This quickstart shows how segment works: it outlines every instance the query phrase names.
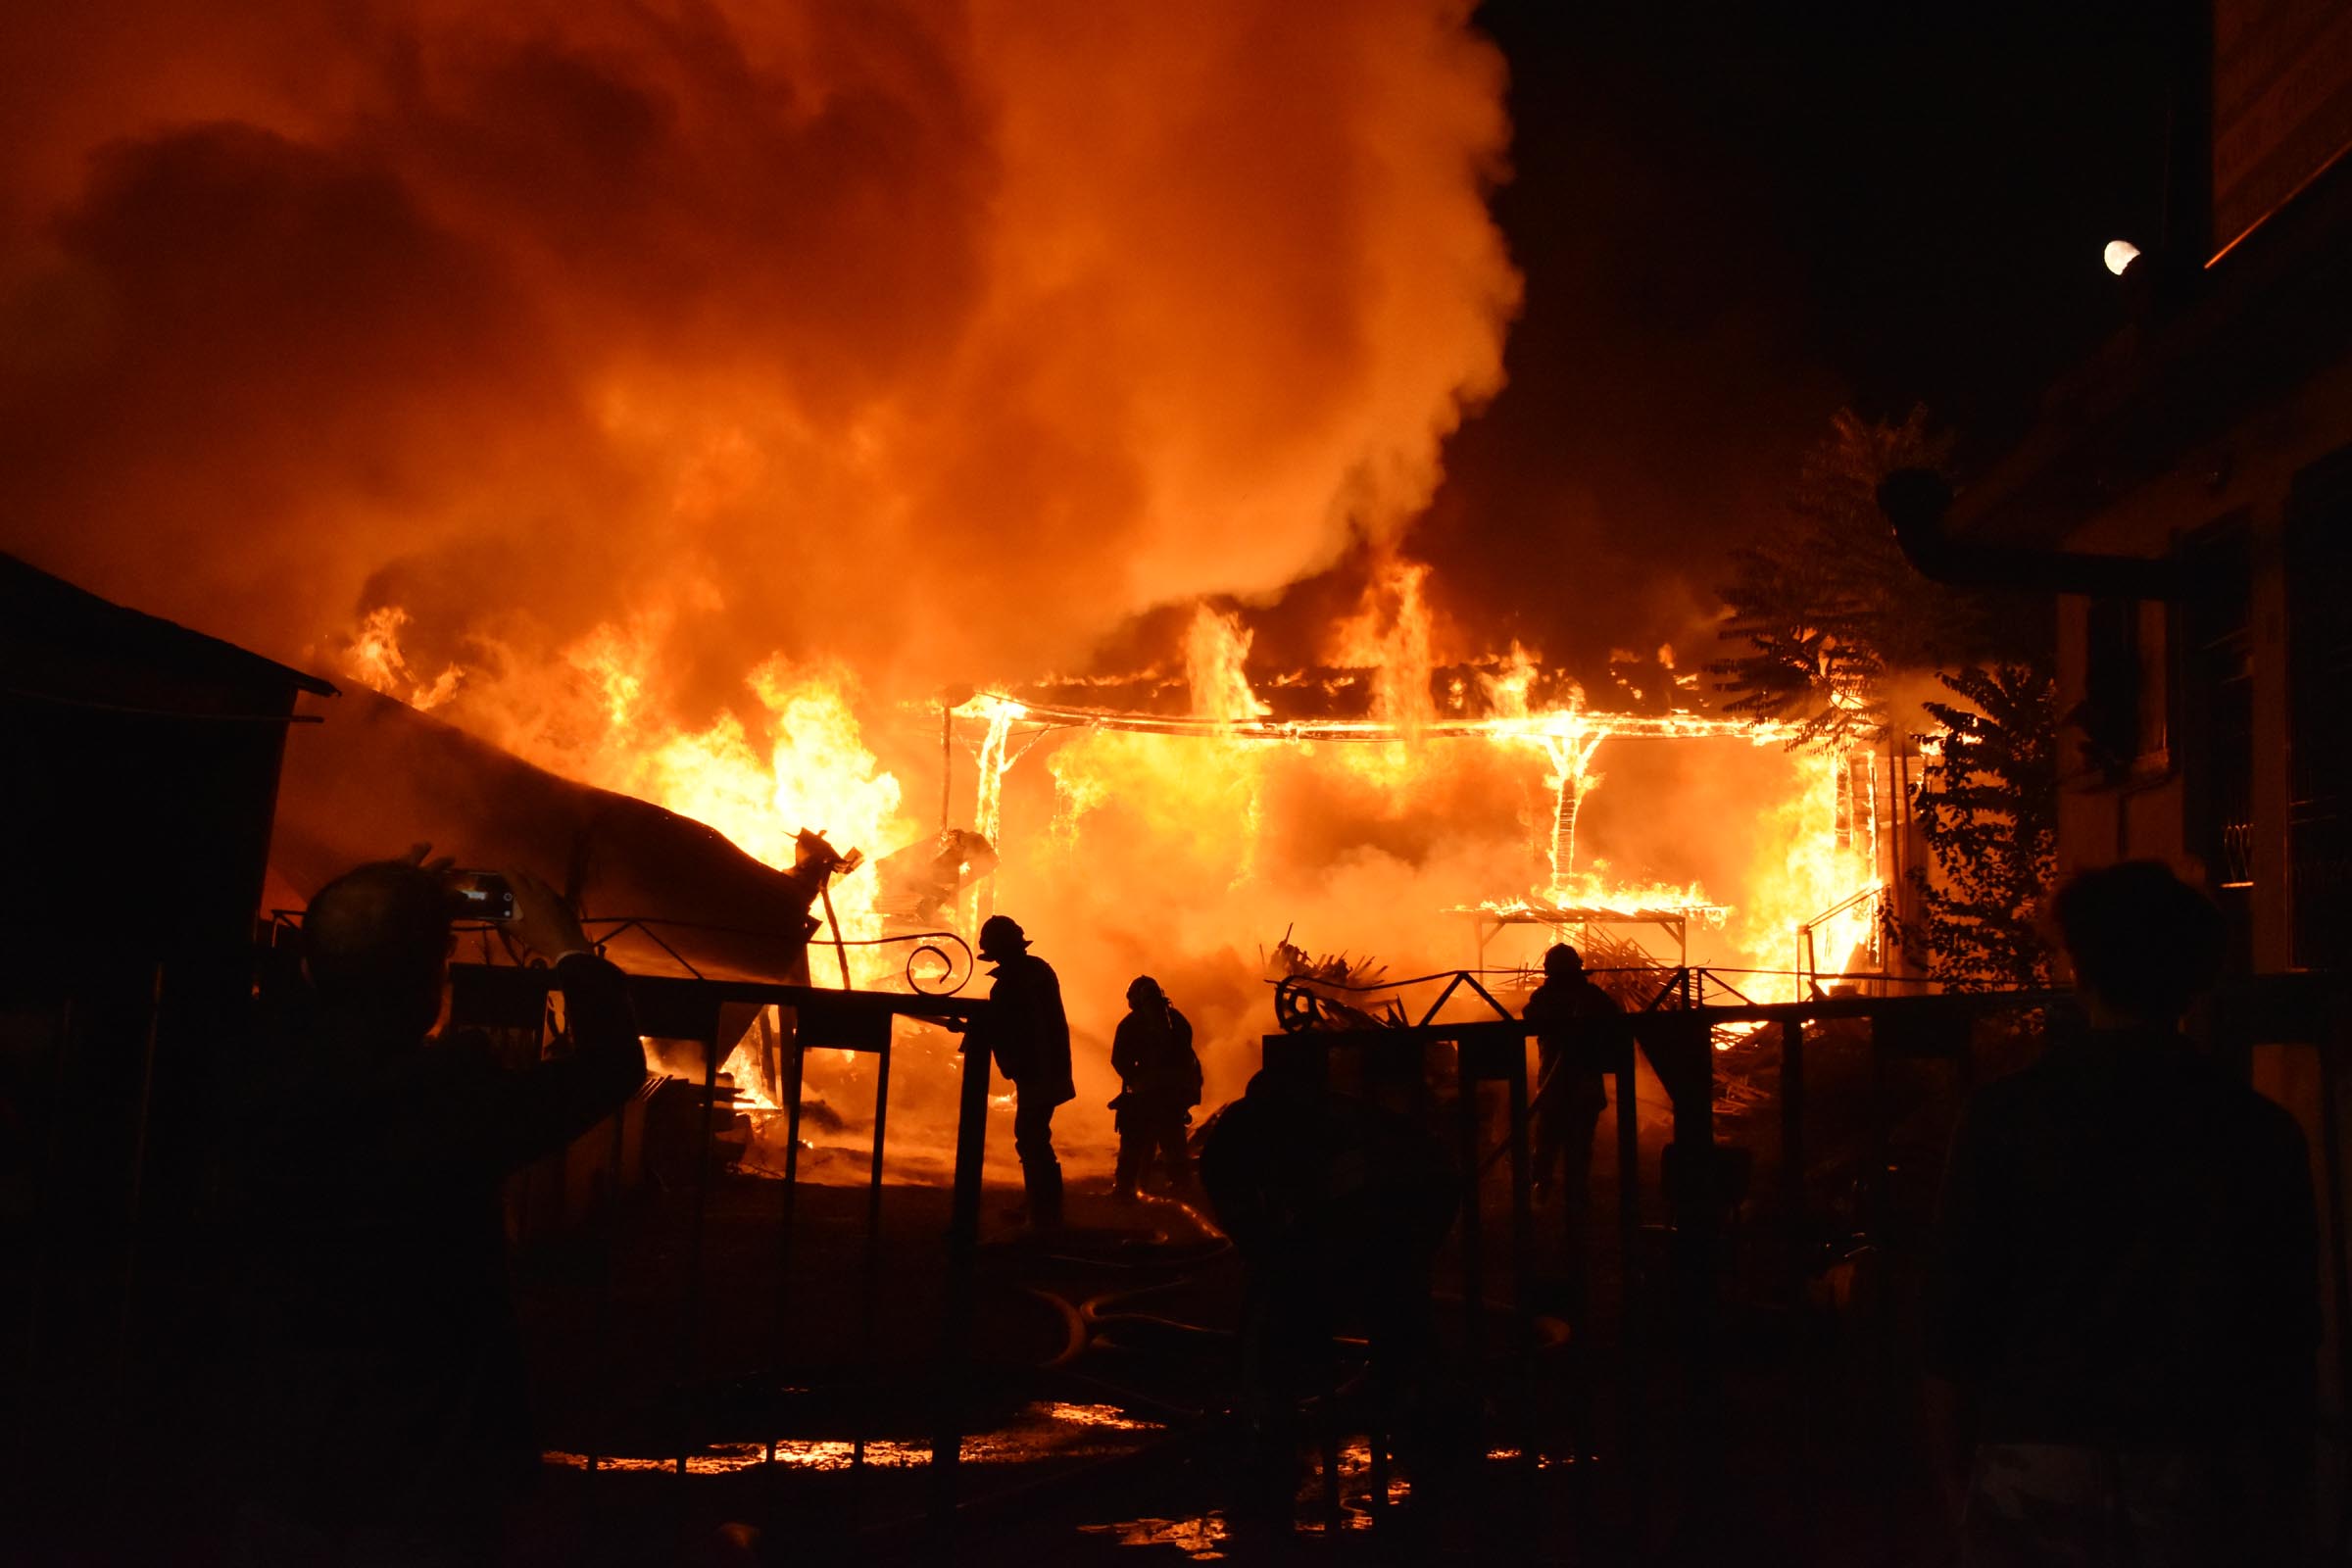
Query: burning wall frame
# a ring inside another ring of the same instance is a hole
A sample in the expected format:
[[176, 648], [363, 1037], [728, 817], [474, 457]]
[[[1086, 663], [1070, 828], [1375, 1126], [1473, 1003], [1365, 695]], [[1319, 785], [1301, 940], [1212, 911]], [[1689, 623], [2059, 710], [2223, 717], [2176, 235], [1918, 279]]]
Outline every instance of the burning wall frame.
[[[976, 828], [994, 847], [1002, 836], [1001, 781], [1014, 763], [1049, 733], [1077, 729], [1236, 743], [1386, 743], [1475, 738], [1527, 745], [1544, 754], [1555, 798], [1547, 849], [1555, 889], [1575, 868], [1575, 825], [1592, 779], [1588, 767], [1603, 740], [1740, 738], [1754, 744], [1794, 739], [1797, 727], [1776, 720], [1717, 718], [1682, 711], [1659, 715], [1613, 713], [1575, 709], [1533, 714], [1404, 722], [1386, 719], [1223, 718], [1031, 702], [1001, 692], [968, 693], [967, 689], [943, 694], [939, 707], [942, 729], [941, 829], [951, 830], [954, 746], [958, 718], [978, 719], [985, 725], [976, 756]], [[1810, 989], [1819, 990], [1815, 929], [1868, 898], [1879, 910], [1891, 883], [1901, 881], [1899, 863], [1890, 878], [1878, 872], [1887, 849], [1899, 858], [1907, 793], [1889, 746], [1888, 805], [1896, 810], [1883, 847], [1875, 752], [1847, 757], [1837, 772], [1833, 835], [1843, 848], [1867, 843], [1875, 880], [1794, 928], [1799, 967]], [[1677, 968], [1689, 968], [1689, 920], [1694, 915], [1719, 925], [1729, 907], [1705, 903], [1661, 908], [1569, 907], [1522, 902], [1522, 906], [1465, 906], [1446, 911], [1473, 917], [1477, 972], [1487, 972], [1487, 945], [1501, 929], [1515, 924], [1658, 926], [1677, 944]], [[1015, 751], [1011, 727], [1025, 720], [1037, 725]], [[976, 906], [969, 916], [975, 925], [988, 911]]]

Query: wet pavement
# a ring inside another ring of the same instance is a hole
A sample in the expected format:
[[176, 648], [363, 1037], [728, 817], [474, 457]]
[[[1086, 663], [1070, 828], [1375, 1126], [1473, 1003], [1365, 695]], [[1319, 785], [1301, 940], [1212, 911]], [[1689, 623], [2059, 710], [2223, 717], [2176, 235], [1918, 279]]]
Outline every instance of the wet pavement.
[[[1238, 1260], [1193, 1213], [1166, 1200], [1123, 1207], [1081, 1184], [1066, 1232], [1049, 1244], [1021, 1237], [995, 1219], [1018, 1195], [991, 1188], [969, 1362], [956, 1381], [965, 1435], [955, 1485], [953, 1556], [960, 1562], [1019, 1564], [1511, 1559], [1568, 1563], [1648, 1560], [1903, 1564], [1932, 1561], [1936, 1538], [1901, 1403], [1904, 1374], [1879, 1340], [1746, 1313], [1728, 1326], [1723, 1422], [1710, 1424], [1686, 1370], [1653, 1350], [1629, 1421], [1615, 1262], [1594, 1281], [1600, 1332], [1585, 1347], [1546, 1335], [1530, 1360], [1491, 1364], [1481, 1461], [1432, 1479], [1394, 1464], [1377, 1495], [1360, 1414], [1340, 1405], [1336, 1490], [1327, 1483], [1320, 1417], [1308, 1416], [1294, 1462], [1247, 1465], [1237, 1340], [1243, 1282]], [[796, 1199], [789, 1275], [781, 1272], [781, 1184], [730, 1174], [710, 1190], [695, 1290], [689, 1192], [651, 1195], [606, 1243], [585, 1239], [522, 1259], [517, 1282], [540, 1385], [548, 1487], [517, 1534], [517, 1563], [929, 1561], [945, 1557], [932, 1454], [948, 1193], [933, 1187], [889, 1187], [870, 1252], [864, 1189], [805, 1183]], [[1441, 1337], [1461, 1342], [1459, 1296], [1441, 1310]], [[1510, 1340], [1497, 1317], [1485, 1340], [1498, 1359]], [[1508, 1298], [1509, 1280], [1490, 1274], [1489, 1298]]]

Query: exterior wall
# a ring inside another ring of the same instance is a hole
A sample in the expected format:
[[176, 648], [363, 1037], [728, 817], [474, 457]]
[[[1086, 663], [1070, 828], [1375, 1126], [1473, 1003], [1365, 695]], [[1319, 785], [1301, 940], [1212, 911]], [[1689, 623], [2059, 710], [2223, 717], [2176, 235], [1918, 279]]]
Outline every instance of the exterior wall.
[[[2278, 405], [2248, 414], [2218, 442], [2183, 453], [2168, 471], [2085, 519], [2064, 542], [2073, 550], [2156, 555], [2172, 550], [2183, 536], [2224, 519], [2242, 519], [2248, 531], [2252, 565], [2249, 616], [2253, 722], [2250, 906], [2252, 969], [2271, 973], [2295, 966], [2289, 862], [2290, 775], [2289, 635], [2283, 543], [2296, 475], [2352, 443], [2352, 361], [2337, 364]], [[2188, 827], [2185, 782], [2217, 759], [2183, 753], [2172, 743], [2180, 706], [2180, 661], [2168, 654], [2141, 660], [2143, 690], [2156, 695], [2153, 717], [2142, 715], [2142, 748], [2124, 778], [2106, 777], [2078, 763], [2081, 735], [2072, 728], [2063, 741], [2060, 863], [2070, 869], [2145, 855], [2200, 871]], [[2070, 595], [2058, 603], [2057, 642], [2061, 711], [2070, 711], [2089, 697], [2093, 607]], [[2143, 653], [2172, 635], [2163, 607], [2149, 604], [2139, 612]]]
[[[2152, 555], [2178, 551], [2182, 537], [2224, 521], [2244, 526], [2249, 575], [2244, 645], [2251, 705], [2249, 841], [2242, 867], [2246, 936], [2238, 960], [2259, 973], [2297, 966], [2290, 830], [2294, 808], [2291, 761], [2296, 728], [2338, 720], [2335, 711], [2293, 712], [2286, 542], [2298, 476], [2352, 445], [2352, 362], [2338, 363], [2277, 405], [2248, 414], [2219, 442], [2183, 454], [2168, 472], [2090, 516], [2064, 543], [2073, 550]], [[2069, 869], [2145, 855], [2191, 870], [2197, 837], [2192, 803], [2199, 788], [2229, 762], [2180, 732], [2187, 662], [2171, 657], [2141, 662], [2142, 678], [2162, 694], [2153, 728], [2143, 708], [2139, 754], [2122, 777], [2063, 764], [2059, 820], [2061, 868]], [[2328, 1151], [2352, 1113], [2321, 1054], [2333, 1047], [2257, 1044], [2248, 1064], [2253, 1085], [2296, 1114], [2311, 1150], [2322, 1238], [2334, 1237], [2352, 1196], [2329, 1178]], [[2325, 1332], [2318, 1379], [2326, 1432], [2340, 1433], [2348, 1415], [2344, 1301], [2324, 1243], [2322, 1278]], [[2071, 596], [2058, 604], [2057, 645], [2062, 713], [2090, 696], [2095, 610], [2090, 601]], [[2323, 1539], [2332, 1538], [2352, 1511], [2352, 1499], [2336, 1479], [2351, 1458], [2340, 1436], [2325, 1438], [2319, 1502]], [[2152, 629], [2176, 635], [2180, 612], [2148, 604], [2138, 624], [2144, 651]], [[2071, 727], [2061, 744], [2072, 753], [2080, 735]], [[2203, 864], [2209, 887], [2228, 887]]]

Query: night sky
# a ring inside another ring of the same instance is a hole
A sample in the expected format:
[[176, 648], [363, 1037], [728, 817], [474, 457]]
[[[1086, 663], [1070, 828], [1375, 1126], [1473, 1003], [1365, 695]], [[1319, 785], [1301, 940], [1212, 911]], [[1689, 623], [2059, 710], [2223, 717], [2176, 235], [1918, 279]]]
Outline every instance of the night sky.
[[2169, 85], [2185, 24], [2135, 4], [1565, 8], [1540, 0], [1494, 0], [1479, 18], [1510, 59], [1515, 176], [1494, 203], [1527, 281], [1525, 308], [1507, 345], [1508, 389], [1448, 445], [1446, 485], [1408, 547], [1438, 564], [1435, 592], [1459, 622], [1527, 637], [1555, 662], [1582, 666], [1682, 624], [1689, 662], [1715, 655], [1704, 631], [1718, 553], [1770, 517], [1809, 445], [1840, 405], [1893, 417], [1919, 402], [1960, 436], [1963, 463], [2013, 439], [2049, 375], [2117, 324], [2120, 302], [2099, 251], [2118, 234], [2148, 244], [2162, 225]]

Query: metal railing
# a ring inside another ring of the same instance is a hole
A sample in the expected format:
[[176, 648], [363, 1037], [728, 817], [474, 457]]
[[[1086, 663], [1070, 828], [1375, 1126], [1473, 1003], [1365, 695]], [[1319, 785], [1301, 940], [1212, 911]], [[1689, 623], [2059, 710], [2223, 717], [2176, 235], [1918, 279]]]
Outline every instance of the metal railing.
[[[1962, 1090], [1972, 1082], [1975, 1027], [1990, 1017], [2039, 1012], [2076, 1024], [2074, 994], [2054, 990], [1952, 992], [1922, 996], [1813, 996], [1781, 1004], [1690, 1004], [1688, 979], [1679, 969], [1648, 1011], [1543, 1024], [1511, 1016], [1439, 1022], [1434, 1004], [1416, 1024], [1339, 1028], [1308, 1026], [1263, 1040], [1264, 1060], [1304, 1059], [1328, 1083], [1333, 1056], [1352, 1054], [1366, 1079], [1419, 1077], [1430, 1046], [1454, 1047], [1462, 1185], [1459, 1231], [1466, 1365], [1484, 1368], [1480, 1303], [1486, 1276], [1484, 1188], [1495, 1156], [1506, 1152], [1516, 1345], [1533, 1345], [1526, 1282], [1534, 1264], [1526, 1050], [1530, 1037], [1549, 1036], [1613, 1078], [1618, 1186], [1616, 1218], [1624, 1286], [1622, 1360], [1626, 1387], [1639, 1389], [1650, 1351], [1649, 1330], [1660, 1319], [1680, 1333], [1680, 1357], [1703, 1387], [1716, 1366], [1714, 1340], [1721, 1304], [1716, 1250], [1721, 1219], [1715, 1131], [1716, 1032], [1728, 1025], [1780, 1032], [1778, 1205], [1794, 1303], [1817, 1258], [1808, 1178], [1807, 1045], [1814, 1026], [1857, 1022], [1866, 1026], [1870, 1059], [1869, 1147], [1881, 1170], [1886, 1163], [1888, 1066], [1898, 1059], [1940, 1059], [1954, 1063]], [[2205, 1014], [2208, 1047], [2234, 1055], [2257, 1044], [2318, 1046], [2322, 1116], [2317, 1152], [2330, 1198], [2323, 1206], [2328, 1294], [2339, 1304], [2352, 1295], [2352, 1245], [2337, 1198], [2345, 1189], [2338, 1088], [2347, 1032], [2346, 987], [2340, 976], [2276, 975], [2237, 981], [2222, 990]], [[1669, 1198], [1672, 1299], [1650, 1299], [1635, 1262], [1642, 1224], [1642, 1178], [1634, 1087], [1636, 1051], [1648, 1060], [1670, 1098], [1676, 1159]], [[1508, 1126], [1503, 1148], [1480, 1157], [1476, 1091], [1487, 1082], [1506, 1085]], [[1641, 1400], [1624, 1401], [1630, 1504], [1638, 1522], [1646, 1493]], [[2341, 1397], [2352, 1409], [2352, 1356], [2337, 1355]], [[1521, 1461], [1534, 1463], [1533, 1433], [1520, 1432]], [[1526, 1387], [1527, 1370], [1514, 1356], [1509, 1387]]]
[[[770, 1343], [780, 1346], [793, 1278], [792, 1258], [798, 1192], [804, 1056], [811, 1049], [842, 1050], [876, 1057], [876, 1087], [858, 1302], [862, 1363], [873, 1367], [893, 1025], [902, 1017], [968, 1025], [987, 1017], [989, 1002], [964, 996], [837, 990], [791, 984], [631, 974], [626, 984], [638, 1031], [645, 1036], [698, 1044], [702, 1051], [701, 1102], [676, 1376], [681, 1409], [695, 1412], [708, 1370], [705, 1352], [705, 1251], [719, 1105], [719, 1064], [733, 1041], [722, 1032], [721, 1013], [746, 1007], [790, 1009], [795, 1025], [782, 1045], [783, 1109], [788, 1119], [785, 1169], [778, 1196], [776, 1295]], [[952, 1510], [963, 1434], [960, 1395], [969, 1354], [990, 1070], [987, 1052], [974, 1048], [963, 1053], [953, 1206], [947, 1242], [946, 1301], [939, 1341], [938, 1395], [931, 1453], [935, 1517]], [[553, 969], [460, 963], [451, 967], [452, 1024], [494, 1029], [538, 1029], [546, 1016], [548, 993], [560, 985]], [[678, 1424], [674, 1472], [684, 1479], [701, 1423], [691, 1417]], [[853, 1418], [851, 1472], [855, 1482], [867, 1462], [865, 1422]], [[600, 1334], [610, 1334], [612, 1270], [608, 1267], [597, 1318]], [[769, 1419], [765, 1463], [776, 1468], [776, 1421]], [[591, 1451], [587, 1468], [596, 1470], [601, 1455]]]

